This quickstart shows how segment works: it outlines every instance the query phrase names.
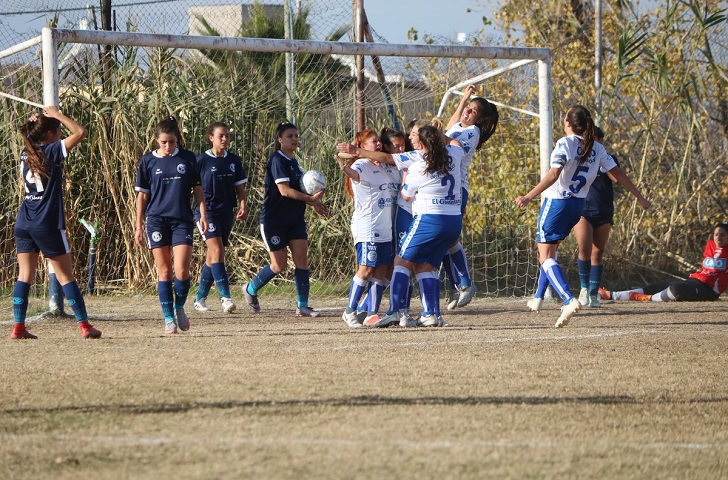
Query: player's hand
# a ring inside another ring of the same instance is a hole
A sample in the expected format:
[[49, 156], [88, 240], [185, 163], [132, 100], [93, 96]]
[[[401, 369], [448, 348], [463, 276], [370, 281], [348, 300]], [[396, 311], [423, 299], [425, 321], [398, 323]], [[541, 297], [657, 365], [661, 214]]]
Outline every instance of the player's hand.
[[469, 98], [475, 91], [476, 87], [474, 84], [470, 84], [464, 89], [463, 94], [464, 98], [469, 99]]
[[201, 230], [201, 234], [204, 235], [208, 232], [208, 223], [206, 219], [206, 215], [201, 215], [198, 223]]
[[317, 204], [321, 203], [321, 199], [325, 191], [325, 189], [322, 190], [312, 195], [310, 195], [311, 199], [308, 203], [309, 203], [315, 206]]
[[337, 145], [337, 150], [342, 153], [355, 155], [357, 152], [357, 148], [355, 145], [348, 143], [340, 143], [338, 144]]
[[135, 244], [141, 247], [147, 246], [146, 245], [145, 241], [144, 229], [142, 228], [137, 228], [135, 231], [134, 238]]
[[651, 208], [651, 202], [648, 200], [644, 198], [643, 198], [639, 200], [640, 206], [645, 210], [649, 210], [647, 209]]
[[240, 208], [237, 213], [236, 215], [236, 219], [238, 220], [242, 220], [246, 219], [248, 214], [247, 207], [244, 203], [241, 203]]
[[324, 203], [313, 204], [314, 211], [318, 214], [323, 217], [328, 217], [329, 215], [328, 209]]
[[56, 118], [59, 116], [60, 112], [56, 106], [50, 105], [49, 106], [45, 106], [43, 109], [43, 114], [47, 117], [52, 118]]
[[520, 207], [524, 207], [529, 204], [531, 200], [529, 197], [525, 196], [518, 196], [514, 201], [515, 204]]

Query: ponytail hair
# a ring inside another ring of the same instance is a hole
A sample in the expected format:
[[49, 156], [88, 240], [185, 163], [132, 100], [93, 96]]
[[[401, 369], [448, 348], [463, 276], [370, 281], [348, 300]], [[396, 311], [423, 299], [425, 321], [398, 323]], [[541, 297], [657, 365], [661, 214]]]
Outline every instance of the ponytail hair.
[[566, 114], [566, 118], [569, 122], [574, 133], [582, 137], [583, 141], [583, 150], [582, 155], [577, 159], [581, 165], [586, 162], [594, 145], [596, 136], [596, 127], [594, 122], [588, 109], [581, 105], [576, 105], [569, 108]]
[[165, 119], [158, 123], [154, 130], [154, 135], [155, 139], [159, 137], [159, 135], [163, 134], [173, 134], [177, 139], [178, 145], [181, 146], [182, 144], [182, 138], [178, 123], [175, 117], [170, 115]]
[[19, 130], [23, 138], [24, 146], [23, 150], [26, 155], [25, 161], [29, 169], [33, 174], [48, 178], [49, 174], [45, 168], [45, 156], [43, 152], [39, 147], [46, 140], [48, 133], [57, 131], [60, 127], [62, 123], [57, 119], [40, 114], [35, 115], [20, 127]]
[[497, 107], [492, 103], [482, 97], [475, 97], [470, 101], [477, 103], [481, 113], [475, 125], [479, 128], [480, 132], [479, 141], [476, 147], [476, 151], [480, 149], [483, 144], [495, 133], [499, 119], [499, 113]]

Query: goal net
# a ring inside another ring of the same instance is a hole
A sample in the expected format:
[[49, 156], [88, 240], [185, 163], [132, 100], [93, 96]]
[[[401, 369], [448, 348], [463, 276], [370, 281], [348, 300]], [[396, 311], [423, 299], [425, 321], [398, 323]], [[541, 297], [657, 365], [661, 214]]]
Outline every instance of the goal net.
[[[459, 92], [469, 83], [477, 83], [476, 93], [499, 105], [500, 121], [497, 132], [474, 157], [470, 172], [470, 194], [462, 239], [479, 291], [492, 295], [524, 295], [534, 288], [538, 270], [534, 234], [537, 205], [518, 210], [512, 200], [538, 181], [541, 163], [551, 144], [549, 61], [547, 49], [499, 48], [482, 46], [332, 42], [313, 40], [276, 40], [250, 37], [257, 27], [243, 22], [238, 36], [220, 37], [213, 21], [197, 15], [197, 35], [162, 35], [70, 29], [44, 29], [43, 55], [37, 39], [4, 52], [0, 60], [4, 80], [0, 94], [3, 116], [0, 150], [3, 158], [0, 174], [5, 189], [0, 192], [3, 227], [0, 242], [4, 261], [0, 268], [1, 288], [11, 289], [16, 273], [12, 228], [19, 201], [17, 158], [22, 147], [16, 128], [41, 104], [59, 102], [62, 110], [87, 128], [90, 136], [69, 156], [66, 169], [66, 212], [77, 277], [84, 284], [90, 235], [78, 219], [98, 222], [96, 292], [152, 287], [156, 278], [150, 253], [134, 245], [134, 181], [139, 158], [153, 147], [153, 127], [170, 113], [179, 119], [186, 148], [197, 153], [207, 150], [206, 127], [215, 120], [231, 125], [231, 149], [242, 157], [248, 176], [249, 217], [235, 225], [226, 259], [232, 283], [245, 283], [269, 259], [258, 233], [258, 217], [262, 203], [265, 165], [272, 148], [274, 128], [283, 120], [295, 119], [302, 140], [297, 156], [304, 169], [320, 169], [330, 182], [325, 199], [332, 216], [326, 219], [313, 215], [308, 218], [313, 294], [343, 293], [354, 271], [354, 247], [349, 227], [352, 205], [343, 192], [343, 178], [334, 161], [335, 143], [354, 139], [357, 97], [356, 56], [364, 55], [363, 103], [366, 127], [378, 130], [384, 127], [403, 128], [411, 119], [441, 116], [446, 122], [460, 99]], [[308, 17], [293, 15], [293, 38], [310, 38]], [[193, 273], [198, 273], [205, 251], [197, 237]], [[291, 288], [292, 276], [281, 276], [274, 288]], [[42, 267], [37, 282], [41, 289], [45, 279]]]

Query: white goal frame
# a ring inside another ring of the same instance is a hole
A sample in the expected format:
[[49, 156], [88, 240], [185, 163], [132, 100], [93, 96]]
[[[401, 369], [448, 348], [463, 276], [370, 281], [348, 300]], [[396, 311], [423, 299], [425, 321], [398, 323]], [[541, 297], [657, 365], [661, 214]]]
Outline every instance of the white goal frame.
[[[552, 100], [551, 55], [549, 48], [419, 45], [316, 41], [207, 36], [154, 34], [47, 28], [42, 29], [43, 75], [43, 99], [45, 105], [59, 105], [58, 43], [115, 45], [170, 48], [205, 49], [236, 51], [350, 55], [359, 56], [384, 56], [507, 59], [516, 61], [500, 72], [538, 61], [539, 145], [541, 174], [548, 170], [549, 160], [553, 142], [552, 125]], [[461, 85], [449, 88], [443, 102]], [[495, 71], [484, 74], [489, 76], [496, 75]]]

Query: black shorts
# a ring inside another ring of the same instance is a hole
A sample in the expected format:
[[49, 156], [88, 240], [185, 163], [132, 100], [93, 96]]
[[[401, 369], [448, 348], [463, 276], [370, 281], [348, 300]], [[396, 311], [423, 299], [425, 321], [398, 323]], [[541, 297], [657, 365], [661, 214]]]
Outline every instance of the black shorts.
[[302, 222], [298, 224], [286, 226], [271, 226], [261, 223], [260, 228], [261, 236], [268, 251], [271, 252], [283, 249], [287, 246], [290, 241], [300, 239], [307, 240], [306, 224]]
[[[229, 238], [234, 222], [234, 216], [232, 212], [226, 213], [215, 213], [209, 212], [207, 215], [208, 230], [206, 234], [202, 235], [203, 242], [210, 238], [221, 238], [223, 245], [227, 247], [229, 244]], [[198, 229], [201, 234], [199, 219], [196, 219]]]
[[187, 245], [192, 246], [193, 240], [194, 224], [169, 217], [146, 216], [146, 231], [149, 249], [152, 249], [167, 246]]
[[582, 212], [582, 217], [589, 222], [594, 229], [606, 224], [614, 225], [613, 214], [591, 214], [587, 212]]
[[15, 241], [17, 253], [42, 252], [46, 258], [53, 258], [70, 252], [70, 247], [67, 239], [65, 230], [29, 230], [15, 226], [14, 231]]

